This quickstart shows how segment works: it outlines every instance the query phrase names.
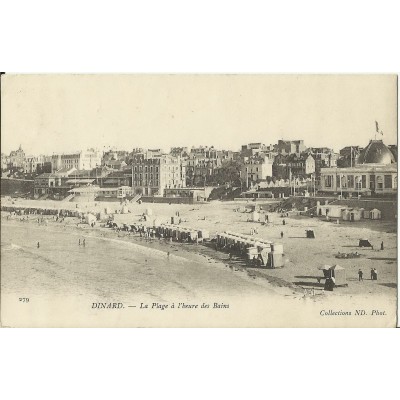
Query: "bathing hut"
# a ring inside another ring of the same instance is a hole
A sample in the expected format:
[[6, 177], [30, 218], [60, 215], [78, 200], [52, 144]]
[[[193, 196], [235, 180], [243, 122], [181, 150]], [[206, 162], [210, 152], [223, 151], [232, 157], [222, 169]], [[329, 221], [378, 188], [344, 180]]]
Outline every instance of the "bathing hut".
[[346, 278], [346, 272], [345, 268], [344, 268], [339, 265], [334, 265], [331, 267], [332, 275], [332, 276], [335, 280], [335, 286], [343, 286], [347, 285]]
[[381, 211], [375, 208], [370, 211], [370, 218], [374, 220], [382, 219], [381, 218]]
[[364, 208], [363, 213], [363, 218], [365, 219], [369, 219], [371, 218], [371, 214], [370, 210], [365, 210]]
[[350, 210], [348, 209], [343, 209], [341, 215], [343, 220], [345, 221], [349, 221], [350, 219]]
[[153, 214], [152, 209], [148, 208], [147, 207], [145, 215], [146, 214], [148, 216], [152, 216]]
[[364, 239], [359, 239], [359, 247], [371, 247], [372, 249], [372, 244], [370, 243], [369, 239], [363, 238]]
[[88, 225], [93, 225], [91, 224], [96, 223], [96, 216], [90, 213], [87, 213], [85, 216], [85, 223], [90, 224]]
[[209, 240], [210, 238], [210, 236], [209, 231], [202, 229], [200, 230], [198, 230], [198, 237], [199, 241]]
[[350, 210], [349, 219], [352, 222], [356, 221], [360, 221], [363, 215], [364, 208], [354, 208]]
[[258, 222], [260, 220], [260, 216], [259, 212], [255, 211], [253, 211], [251, 215], [251, 220], [254, 222]]
[[306, 232], [306, 238], [315, 238], [315, 235], [314, 230], [310, 229], [308, 229], [304, 232]]

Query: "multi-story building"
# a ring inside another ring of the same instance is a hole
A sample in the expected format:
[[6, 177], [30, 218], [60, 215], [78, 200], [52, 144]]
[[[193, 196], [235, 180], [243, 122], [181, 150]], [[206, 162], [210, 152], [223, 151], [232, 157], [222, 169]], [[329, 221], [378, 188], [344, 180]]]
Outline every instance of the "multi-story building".
[[165, 188], [181, 188], [186, 186], [186, 177], [184, 164], [180, 158], [164, 154], [147, 158], [145, 154], [138, 154], [132, 158], [130, 168], [131, 166], [132, 180], [132, 187], [136, 193], [148, 196], [163, 196]]
[[241, 175], [242, 181], [244, 181], [247, 187], [251, 187], [256, 183], [269, 177], [272, 177], [272, 168], [273, 162], [268, 158], [264, 154], [245, 158], [242, 168]]
[[32, 174], [48, 172], [52, 172], [51, 167], [51, 156], [40, 155], [38, 156], [27, 156], [25, 161], [24, 164], [24, 172], [27, 174]]
[[212, 184], [216, 174], [224, 161], [233, 160], [235, 157], [235, 153], [228, 150], [217, 150], [212, 146], [210, 147], [204, 147], [192, 148], [186, 160], [186, 168], [187, 186], [194, 186]]
[[19, 150], [11, 151], [9, 158], [9, 167], [12, 168], [24, 168], [25, 158], [25, 153], [22, 149], [21, 144], [18, 149]]
[[106, 165], [109, 161], [122, 161], [126, 162], [128, 158], [130, 152], [121, 150], [116, 150], [112, 149], [112, 150], [107, 151], [103, 154], [102, 159], [102, 165]]
[[3, 153], [1, 153], [1, 170], [4, 171], [8, 169], [9, 163], [9, 156]]
[[342, 167], [352, 167], [358, 164], [358, 160], [360, 155], [363, 150], [363, 148], [359, 146], [346, 146], [339, 151], [339, 156], [337, 160], [337, 166]]
[[62, 169], [56, 172], [52, 173], [44, 173], [39, 175], [35, 177], [34, 182], [34, 197], [38, 198], [42, 196], [51, 194], [54, 189], [59, 190], [64, 187], [65, 181], [63, 178], [68, 178], [72, 173], [76, 171], [74, 167], [69, 169]]
[[318, 148], [312, 147], [307, 149], [307, 153], [312, 154], [315, 161], [315, 172], [314, 179], [315, 177], [316, 186], [320, 184], [321, 169], [329, 167], [336, 167], [339, 155], [333, 151], [335, 150], [325, 147]]
[[79, 151], [71, 153], [65, 154], [59, 154], [51, 156], [52, 170], [54, 172], [62, 168], [75, 168], [79, 170], [90, 170], [97, 167], [101, 165], [102, 159], [102, 153], [93, 149], [89, 149], [85, 151]]
[[392, 194], [397, 192], [397, 163], [392, 153], [388, 147], [383, 144], [382, 140], [371, 140], [366, 148], [359, 154], [357, 165], [351, 167], [327, 168], [321, 169], [321, 178], [320, 189], [325, 192], [360, 194], [371, 195], [378, 194]]
[[311, 175], [315, 174], [316, 169], [316, 165], [314, 157], [310, 154], [304, 153], [299, 156], [296, 154], [285, 155], [281, 154], [277, 155], [275, 158], [273, 166], [273, 174], [274, 178], [281, 179], [304, 178], [311, 177]]
[[123, 170], [127, 165], [125, 161], [121, 160], [103, 160], [103, 166], [107, 167], [114, 170]]
[[306, 152], [312, 155], [318, 165], [319, 168], [324, 167], [333, 167], [337, 166], [337, 164], [338, 154], [334, 152], [334, 150], [326, 147], [322, 147], [318, 148], [314, 147], [309, 147]]
[[176, 157], [187, 158], [189, 154], [190, 150], [189, 152], [188, 147], [172, 147], [169, 154], [174, 157]]
[[306, 148], [303, 140], [278, 140], [278, 144], [275, 147], [276, 152], [280, 154], [286, 155], [295, 154], [299, 157], [304, 151], [305, 153]]

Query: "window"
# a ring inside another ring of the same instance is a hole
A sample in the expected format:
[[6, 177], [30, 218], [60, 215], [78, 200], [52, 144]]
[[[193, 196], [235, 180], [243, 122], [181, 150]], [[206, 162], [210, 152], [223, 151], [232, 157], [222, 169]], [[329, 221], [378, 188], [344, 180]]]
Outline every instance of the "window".
[[366, 175], [362, 175], [362, 186], [361, 184], [362, 188], [366, 188], [367, 187], [366, 184]]
[[377, 188], [378, 190], [382, 190], [383, 188], [383, 180], [382, 176], [377, 176], [377, 180], [376, 178], [377, 184]]
[[327, 188], [331, 188], [332, 186], [332, 177], [331, 175], [328, 175], [324, 176], [324, 186]]
[[348, 188], [354, 188], [354, 176], [352, 175], [348, 175], [347, 178], [347, 184]]
[[384, 178], [384, 187], [386, 188], [390, 188], [391, 190], [392, 186], [392, 176], [390, 175], [385, 175]]

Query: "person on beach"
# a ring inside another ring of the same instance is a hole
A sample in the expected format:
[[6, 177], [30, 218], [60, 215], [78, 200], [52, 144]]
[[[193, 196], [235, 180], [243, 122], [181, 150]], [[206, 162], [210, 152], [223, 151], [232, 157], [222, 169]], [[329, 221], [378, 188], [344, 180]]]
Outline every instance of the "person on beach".
[[359, 281], [363, 281], [363, 273], [361, 269], [359, 269], [358, 272]]
[[281, 231], [280, 236], [281, 234], [281, 239], [282, 239], [284, 235], [283, 231]]
[[85, 239], [83, 239], [83, 245], [85, 248]]
[[170, 252], [167, 252], [167, 256], [169, 259], [170, 253]]
[[382, 240], [381, 245], [381, 250], [384, 250], [384, 244]]
[[81, 245], [81, 241], [80, 238], [78, 242], [79, 246]]
[[41, 243], [37, 242], [37, 248], [40, 248], [40, 244]]
[[286, 223], [284, 218], [283, 221], [283, 225], [287, 224]]
[[371, 277], [371, 278], [369, 279], [374, 280], [374, 270], [375, 269], [371, 268], [371, 273], [370, 271]]
[[374, 278], [372, 279], [377, 280], [377, 270], [375, 267], [373, 270], [374, 274]]

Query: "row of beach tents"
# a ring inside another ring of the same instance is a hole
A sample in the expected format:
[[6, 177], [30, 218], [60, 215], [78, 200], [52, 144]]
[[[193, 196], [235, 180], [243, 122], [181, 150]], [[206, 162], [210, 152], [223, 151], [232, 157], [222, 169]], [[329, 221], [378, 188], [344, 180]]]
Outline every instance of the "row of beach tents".
[[235, 252], [247, 258], [248, 262], [252, 262], [254, 260], [260, 260], [260, 265], [273, 268], [282, 267], [283, 265], [283, 245], [267, 240], [249, 235], [236, 233], [235, 232], [225, 231], [225, 232], [217, 234], [217, 248], [231, 252]]

